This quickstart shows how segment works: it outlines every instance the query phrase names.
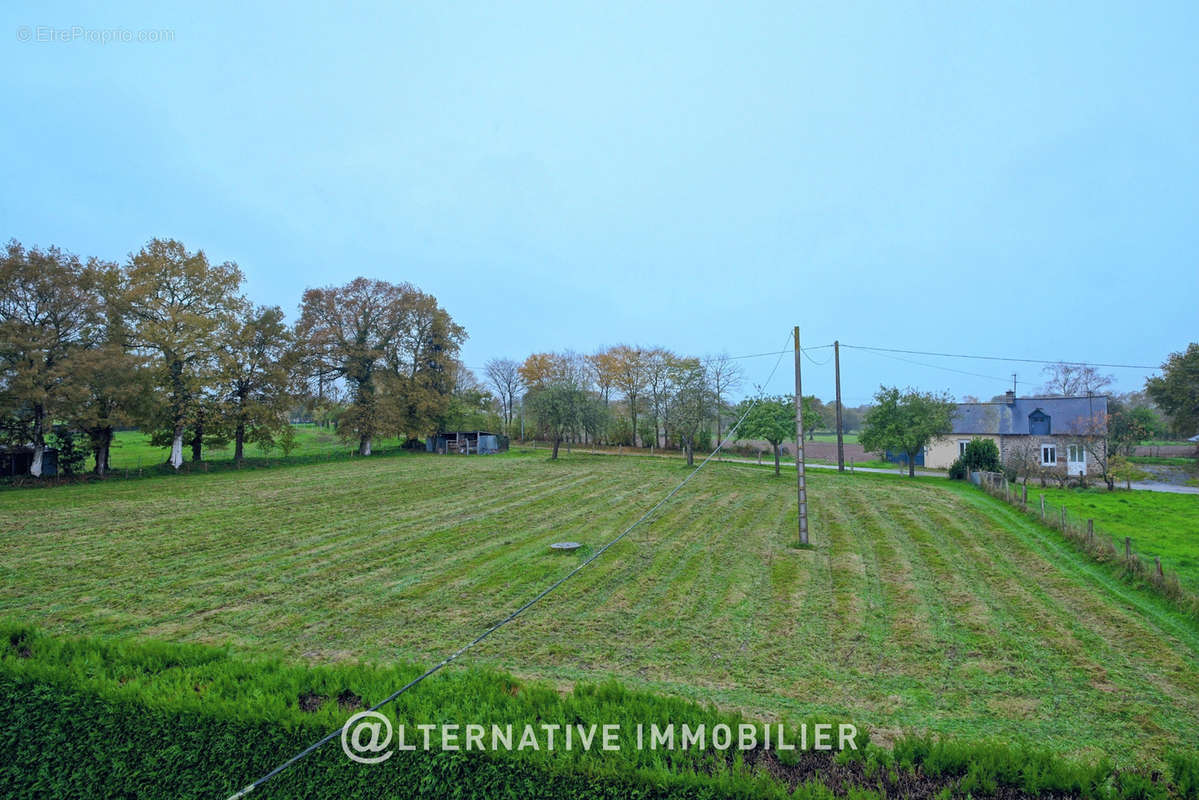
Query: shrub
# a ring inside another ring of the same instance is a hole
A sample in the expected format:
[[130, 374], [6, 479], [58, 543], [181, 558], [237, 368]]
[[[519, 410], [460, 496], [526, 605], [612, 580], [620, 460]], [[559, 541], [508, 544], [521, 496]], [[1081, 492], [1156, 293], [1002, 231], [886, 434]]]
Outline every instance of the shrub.
[[967, 476], [966, 466], [961, 456], [952, 462], [948, 470], [948, 477], [952, 480], [965, 480]]
[[50, 440], [50, 444], [57, 449], [57, 468], [60, 475], [67, 476], [73, 476], [82, 471], [88, 452], [81, 441], [80, 435], [69, 427], [64, 425], [54, 426]]
[[998, 447], [992, 439], [974, 438], [967, 444], [961, 457], [964, 464], [970, 471], [986, 471], [997, 472], [1002, 470]]

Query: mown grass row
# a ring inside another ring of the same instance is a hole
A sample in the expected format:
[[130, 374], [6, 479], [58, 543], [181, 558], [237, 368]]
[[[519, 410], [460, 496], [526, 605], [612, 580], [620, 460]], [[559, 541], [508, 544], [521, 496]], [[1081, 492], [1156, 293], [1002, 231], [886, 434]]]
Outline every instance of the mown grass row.
[[[1119, 581], [1047, 530], [983, 495], [939, 481], [865, 475], [809, 474], [813, 550], [796, 550], [793, 481], [746, 464], [712, 464], [654, 518], [535, 609], [470, 653], [469, 661], [568, 686], [616, 677], [633, 686], [735, 709], [760, 718], [853, 713], [886, 742], [914, 730], [967, 738], [1019, 738], [1080, 758], [1157, 763], [1199, 726], [1199, 629], [1164, 600]], [[11, 524], [0, 535], [0, 614], [17, 615], [57, 634], [90, 634], [218, 644], [318, 663], [348, 660], [434, 662], [529, 598], [639, 516], [686, 473], [676, 461], [576, 454], [553, 463], [540, 456], [457, 458], [418, 455], [239, 475], [230, 473], [0, 494], [0, 511]], [[551, 552], [550, 542], [582, 541], [582, 555]]]

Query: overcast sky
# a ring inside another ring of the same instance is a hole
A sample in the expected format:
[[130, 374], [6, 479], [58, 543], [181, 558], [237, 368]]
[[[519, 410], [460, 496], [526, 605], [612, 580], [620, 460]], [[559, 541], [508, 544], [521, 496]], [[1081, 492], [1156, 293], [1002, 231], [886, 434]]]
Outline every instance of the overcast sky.
[[[244, 268], [251, 298], [295, 313], [303, 288], [365, 276], [413, 283], [436, 297], [470, 334], [463, 358], [476, 369], [489, 358], [619, 343], [661, 344], [687, 353], [758, 353], [785, 345], [791, 324], [800, 324], [805, 344], [849, 343], [959, 353], [1155, 365], [1199, 336], [1199, 58], [1198, 3], [615, 3], [605, 3], [381, 3], [374, 5], [290, 2], [260, 13], [249, 3], [135, 4], [6, 3], [0, 13], [0, 81], [6, 106], [0, 129], [0, 236], [120, 261], [151, 237], [172, 237]], [[862, 403], [881, 382], [990, 397], [1019, 375], [1022, 394], [1042, 383], [1036, 365], [905, 357], [978, 374], [966, 375], [858, 351], [842, 353], [845, 401]], [[831, 396], [832, 369], [808, 361], [805, 391]], [[751, 381], [763, 381], [774, 360], [746, 359]], [[1140, 388], [1145, 372], [1119, 369], [1120, 389]], [[786, 359], [769, 388], [786, 392], [793, 378]], [[95, 41], [115, 35], [160, 41]]]

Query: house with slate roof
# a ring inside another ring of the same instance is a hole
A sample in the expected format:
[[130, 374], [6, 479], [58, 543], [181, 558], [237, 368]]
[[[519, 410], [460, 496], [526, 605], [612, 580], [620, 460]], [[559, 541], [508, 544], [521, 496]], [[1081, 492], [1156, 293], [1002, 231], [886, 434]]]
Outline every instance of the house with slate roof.
[[1010, 390], [1002, 402], [958, 404], [953, 416], [952, 433], [933, 442], [924, 453], [924, 465], [933, 468], [947, 468], [963, 451], [971, 439], [983, 438], [995, 441], [1003, 461], [1008, 462], [1018, 454], [1033, 453], [1037, 463], [1044, 469], [1076, 476], [1081, 472], [1091, 475], [1101, 473], [1096, 453], [1100, 453], [1107, 426], [1107, 396], [1055, 397], [1017, 397]]

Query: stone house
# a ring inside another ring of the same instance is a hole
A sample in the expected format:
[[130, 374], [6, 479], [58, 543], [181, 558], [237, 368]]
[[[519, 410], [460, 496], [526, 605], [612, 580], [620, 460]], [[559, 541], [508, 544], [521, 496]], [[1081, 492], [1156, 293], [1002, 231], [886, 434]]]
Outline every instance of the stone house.
[[1107, 396], [1057, 397], [1016, 397], [1014, 392], [1008, 391], [1003, 402], [958, 404], [953, 416], [952, 433], [936, 440], [927, 447], [924, 454], [924, 466], [946, 469], [963, 451], [971, 439], [982, 438], [995, 440], [1002, 462], [1009, 464], [1028, 457], [1040, 469], [1076, 476], [1083, 472], [1090, 476], [1102, 473], [1099, 461], [1105, 458], [1104, 445], [1107, 427]]

